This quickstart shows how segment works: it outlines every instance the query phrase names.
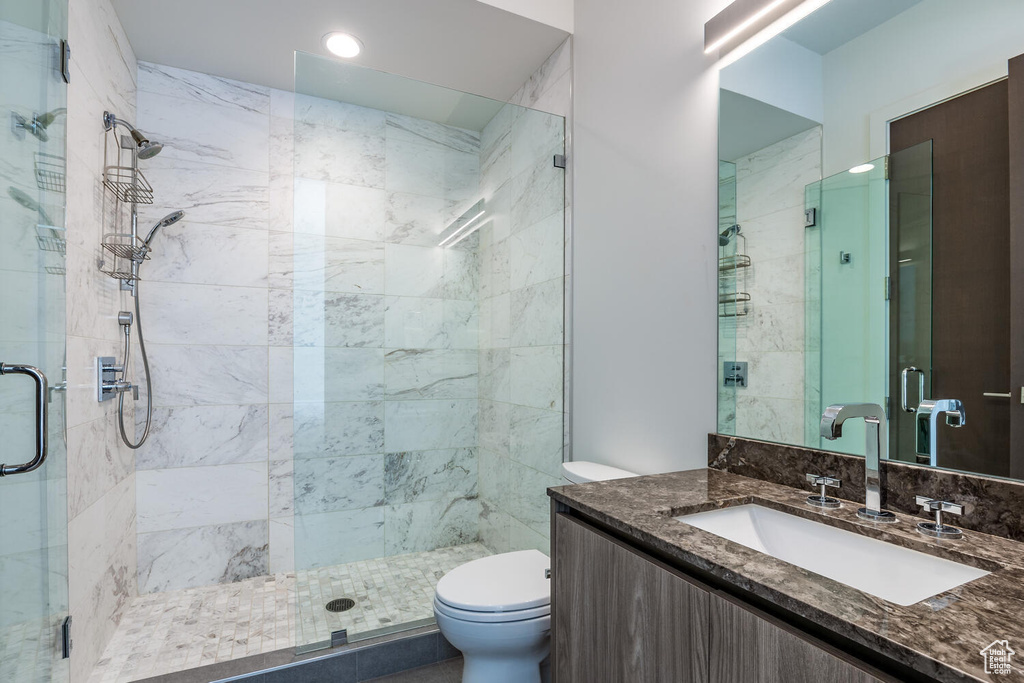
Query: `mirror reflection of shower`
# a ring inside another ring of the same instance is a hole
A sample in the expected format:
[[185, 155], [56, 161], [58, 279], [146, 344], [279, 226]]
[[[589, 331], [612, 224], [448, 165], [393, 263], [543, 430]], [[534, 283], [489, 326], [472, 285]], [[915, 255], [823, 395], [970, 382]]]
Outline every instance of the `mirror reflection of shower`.
[[[121, 312], [118, 319], [124, 333], [124, 353], [121, 365], [106, 364], [100, 367], [100, 400], [117, 397], [120, 436], [130, 449], [137, 449], [145, 443], [150, 433], [153, 413], [153, 390], [148, 355], [143, 334], [139, 287], [141, 266], [150, 256], [152, 241], [160, 230], [176, 223], [184, 218], [184, 211], [174, 211], [156, 222], [144, 238], [140, 238], [138, 222], [138, 204], [153, 204], [153, 191], [138, 166], [138, 161], [151, 159], [163, 151], [163, 144], [152, 140], [133, 125], [109, 112], [103, 112], [104, 129], [114, 135], [118, 149], [127, 149], [129, 153], [128, 165], [121, 165], [119, 152], [117, 164], [105, 167], [104, 184], [113, 191], [119, 201], [130, 206], [131, 232], [125, 235], [109, 235], [104, 238], [103, 247], [114, 256], [114, 265], [106, 273], [121, 281], [123, 289], [130, 291], [134, 300], [134, 315], [126, 311]], [[125, 394], [130, 392], [137, 401], [140, 387], [129, 381], [133, 324], [142, 362], [146, 391], [146, 418], [142, 433], [136, 442], [129, 435], [125, 424], [124, 405]], [[127, 270], [117, 269], [117, 259], [128, 262]], [[121, 127], [129, 133], [118, 141], [116, 133]]]

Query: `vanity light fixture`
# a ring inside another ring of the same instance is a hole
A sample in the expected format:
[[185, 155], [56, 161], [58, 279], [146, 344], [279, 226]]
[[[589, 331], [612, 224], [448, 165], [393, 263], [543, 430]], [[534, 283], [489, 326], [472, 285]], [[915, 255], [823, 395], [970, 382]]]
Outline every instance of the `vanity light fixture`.
[[705, 54], [717, 53], [719, 58], [718, 67], [723, 68], [762, 45], [826, 4], [832, 0], [736, 0], [705, 24]]
[[855, 166], [849, 169], [849, 173], [854, 174], [860, 174], [868, 172], [874, 169], [876, 165], [869, 163], [859, 165]]
[[323, 37], [323, 43], [324, 47], [333, 54], [339, 57], [348, 59], [353, 58], [359, 55], [363, 46], [361, 41], [356, 37], [350, 34], [341, 32], [332, 32]]

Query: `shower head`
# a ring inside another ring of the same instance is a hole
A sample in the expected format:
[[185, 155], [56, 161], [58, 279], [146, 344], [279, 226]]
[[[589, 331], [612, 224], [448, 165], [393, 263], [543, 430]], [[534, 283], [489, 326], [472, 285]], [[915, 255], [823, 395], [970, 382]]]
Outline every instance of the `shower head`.
[[137, 146], [137, 152], [138, 158], [144, 160], [152, 158], [161, 152], [163, 148], [163, 144], [158, 142], [153, 142], [144, 136], [140, 131], [133, 129], [131, 135]]
[[121, 125], [129, 131], [136, 145], [138, 158], [145, 160], [152, 158], [161, 152], [163, 148], [163, 143], [151, 141], [140, 131], [131, 124], [109, 112], [104, 112], [103, 119], [105, 130], [110, 130], [116, 126]]
[[8, 186], [8, 193], [11, 198], [21, 206], [31, 211], [36, 212], [41, 220], [48, 226], [53, 226], [53, 222], [39, 203], [23, 191], [13, 186]]
[[148, 248], [152, 240], [159, 229], [175, 224], [183, 218], [185, 213], [182, 209], [169, 214], [156, 223], [143, 241], [146, 247]]
[[722, 247], [729, 245], [732, 239], [733, 235], [738, 235], [740, 232], [740, 226], [736, 224], [726, 229], [719, 234], [719, 246]]

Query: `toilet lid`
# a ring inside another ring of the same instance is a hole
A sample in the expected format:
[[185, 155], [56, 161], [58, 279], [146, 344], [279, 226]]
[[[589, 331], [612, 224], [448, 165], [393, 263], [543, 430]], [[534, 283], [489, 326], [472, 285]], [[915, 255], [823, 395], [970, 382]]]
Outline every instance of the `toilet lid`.
[[484, 612], [503, 612], [524, 610], [550, 604], [550, 580], [545, 576], [550, 564], [549, 558], [536, 549], [495, 555], [475, 560], [462, 565], [445, 574], [437, 584], [436, 595], [441, 602], [461, 610]]

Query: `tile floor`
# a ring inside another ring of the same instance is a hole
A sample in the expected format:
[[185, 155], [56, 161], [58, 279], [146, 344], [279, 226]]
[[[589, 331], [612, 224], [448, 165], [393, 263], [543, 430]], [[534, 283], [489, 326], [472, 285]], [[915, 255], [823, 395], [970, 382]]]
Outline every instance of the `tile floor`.
[[50, 620], [34, 621], [12, 624], [0, 628], [0, 681], [15, 681], [29, 683], [49, 683], [62, 680], [66, 675], [66, 665], [56, 664], [53, 658], [60, 655], [54, 650], [58, 635], [54, 629], [60, 618], [55, 618]]
[[[235, 583], [143, 595], [132, 600], [88, 683], [129, 683], [140, 679], [305, 644], [329, 641], [331, 632], [345, 627], [351, 636], [432, 617], [432, 598], [437, 579], [458, 565], [491, 554], [484, 545], [478, 543], [317, 569], [254, 578]], [[323, 608], [328, 600], [350, 596], [357, 605], [346, 612], [330, 613]]]

